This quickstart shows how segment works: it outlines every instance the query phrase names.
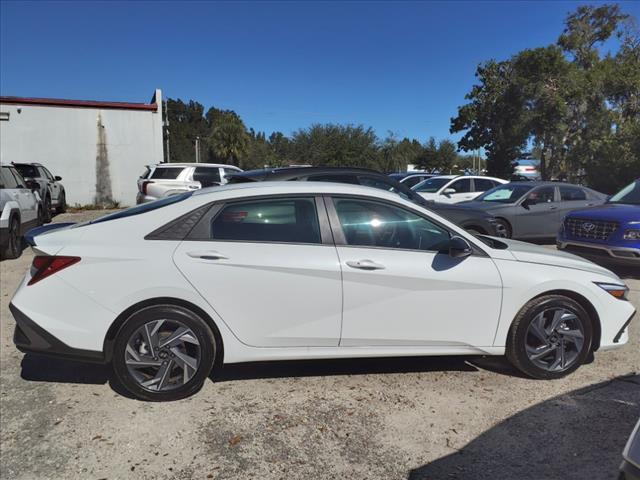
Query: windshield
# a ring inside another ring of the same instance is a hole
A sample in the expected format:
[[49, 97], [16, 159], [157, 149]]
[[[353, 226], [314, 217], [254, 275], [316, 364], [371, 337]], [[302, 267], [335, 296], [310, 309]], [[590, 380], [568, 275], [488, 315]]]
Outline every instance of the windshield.
[[443, 186], [451, 180], [451, 178], [434, 177], [417, 184], [411, 189], [417, 192], [430, 193], [435, 193]]
[[611, 197], [607, 203], [615, 203], [636, 205], [640, 205], [640, 180], [636, 180]]
[[476, 198], [476, 201], [491, 202], [509, 204], [514, 203], [526, 193], [533, 188], [533, 186], [516, 184], [508, 184], [495, 187]]
[[[188, 198], [194, 193], [190, 191], [179, 194], [173, 195], [123, 210], [104, 216], [92, 221], [88, 222], [90, 224], [94, 224], [117, 219], [141, 214], [172, 204], [179, 202]], [[77, 226], [85, 225], [83, 224], [78, 224]]]

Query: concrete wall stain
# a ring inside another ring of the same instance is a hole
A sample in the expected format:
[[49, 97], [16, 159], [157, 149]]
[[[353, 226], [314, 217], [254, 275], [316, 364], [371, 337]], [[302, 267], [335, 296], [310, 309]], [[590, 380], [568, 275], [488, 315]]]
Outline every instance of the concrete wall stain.
[[96, 166], [96, 190], [95, 203], [103, 205], [113, 203], [113, 199], [109, 166], [109, 161], [107, 144], [106, 129], [103, 124], [100, 112], [97, 119], [97, 143]]

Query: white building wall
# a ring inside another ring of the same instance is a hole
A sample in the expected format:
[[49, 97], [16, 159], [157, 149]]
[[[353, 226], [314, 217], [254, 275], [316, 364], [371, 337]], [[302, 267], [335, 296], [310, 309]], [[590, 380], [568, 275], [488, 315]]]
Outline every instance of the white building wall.
[[112, 198], [125, 206], [134, 205], [137, 191], [137, 179], [147, 165], [163, 162], [162, 103], [160, 90], [156, 90], [155, 98], [158, 108], [154, 111], [61, 106], [0, 104], [0, 112], [9, 112], [9, 119], [0, 121], [0, 159], [3, 163], [18, 162], [39, 162], [46, 166], [52, 174], [61, 176], [69, 205], [94, 203], [96, 195], [99, 120], [101, 121], [106, 134], [107, 156]]

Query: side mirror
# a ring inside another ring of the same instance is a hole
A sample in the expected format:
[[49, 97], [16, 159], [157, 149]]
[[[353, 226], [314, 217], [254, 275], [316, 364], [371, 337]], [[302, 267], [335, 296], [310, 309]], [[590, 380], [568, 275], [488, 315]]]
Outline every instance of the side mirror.
[[446, 188], [443, 192], [444, 195], [448, 196], [456, 193], [456, 190], [453, 188]]
[[535, 201], [531, 200], [532, 199], [525, 198], [521, 203], [521, 207], [522, 207], [528, 210], [530, 206], [530, 205], [535, 204]]
[[53, 178], [57, 181], [61, 181], [62, 179], [63, 178], [59, 176], [56, 176]]
[[449, 245], [449, 256], [453, 258], [463, 258], [472, 255], [472, 249], [470, 245], [466, 240], [461, 237], [457, 236], [453, 236], [450, 240]]

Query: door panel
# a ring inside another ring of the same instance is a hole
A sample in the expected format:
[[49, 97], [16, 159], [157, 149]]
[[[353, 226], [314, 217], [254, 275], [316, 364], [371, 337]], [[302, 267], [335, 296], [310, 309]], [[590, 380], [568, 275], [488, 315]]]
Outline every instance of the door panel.
[[[436, 201], [443, 203], [456, 203], [471, 200], [480, 194], [473, 193], [471, 179], [469, 178], [462, 178], [456, 180], [445, 187], [438, 197]], [[456, 193], [445, 194], [443, 191], [447, 189], [454, 189]]]
[[530, 200], [535, 200], [535, 204], [528, 204], [526, 208], [521, 204], [516, 207], [517, 216], [516, 219], [516, 228], [514, 232], [514, 237], [519, 238], [539, 238], [555, 236], [559, 228], [560, 214], [560, 203], [555, 200], [555, 187], [541, 187], [535, 189], [525, 197]]
[[213, 308], [239, 340], [248, 345], [259, 347], [288, 346], [337, 346], [340, 334], [341, 312], [341, 277], [336, 251], [334, 246], [227, 242], [186, 241], [181, 243], [174, 255], [174, 261], [186, 278]]
[[336, 230], [337, 247], [343, 274], [343, 323], [340, 346], [464, 345], [487, 346], [492, 345], [499, 317], [502, 289], [501, 278], [491, 258], [476, 255], [454, 259], [444, 252], [449, 242], [449, 232], [431, 220], [411, 210], [387, 203], [355, 198], [333, 198], [328, 205], [332, 225]]

